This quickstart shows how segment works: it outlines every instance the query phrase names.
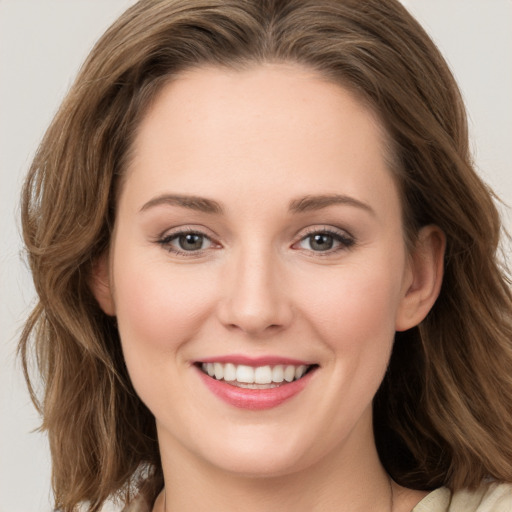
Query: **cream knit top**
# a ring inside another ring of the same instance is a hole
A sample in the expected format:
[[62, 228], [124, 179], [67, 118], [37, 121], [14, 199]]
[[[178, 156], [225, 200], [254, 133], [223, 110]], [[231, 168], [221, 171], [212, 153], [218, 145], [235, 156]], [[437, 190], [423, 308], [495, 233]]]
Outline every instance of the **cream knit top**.
[[512, 485], [492, 483], [487, 486], [483, 486], [475, 491], [460, 490], [452, 494], [447, 488], [440, 488], [430, 493], [419, 503], [414, 508], [412, 512], [512, 512]]

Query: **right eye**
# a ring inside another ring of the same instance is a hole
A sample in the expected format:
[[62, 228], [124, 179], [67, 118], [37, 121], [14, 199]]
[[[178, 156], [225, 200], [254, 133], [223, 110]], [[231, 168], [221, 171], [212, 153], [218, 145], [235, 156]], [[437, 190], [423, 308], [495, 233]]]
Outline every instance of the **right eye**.
[[184, 232], [176, 232], [165, 236], [158, 242], [166, 249], [176, 254], [183, 254], [187, 253], [191, 254], [195, 253], [199, 253], [213, 246], [213, 243], [211, 239], [203, 233], [191, 231]]

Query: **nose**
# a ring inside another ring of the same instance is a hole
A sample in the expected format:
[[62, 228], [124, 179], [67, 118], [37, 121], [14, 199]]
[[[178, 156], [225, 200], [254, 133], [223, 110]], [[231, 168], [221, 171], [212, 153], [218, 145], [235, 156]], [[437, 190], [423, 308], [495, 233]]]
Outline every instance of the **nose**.
[[219, 319], [224, 326], [230, 329], [237, 329], [244, 333], [253, 337], [264, 337], [272, 333], [278, 332], [288, 327], [293, 317], [293, 310], [290, 298], [287, 292], [277, 257], [270, 252], [264, 253], [253, 248], [253, 250], [241, 251], [239, 255], [227, 266], [223, 286], [223, 298], [220, 302], [218, 310]]

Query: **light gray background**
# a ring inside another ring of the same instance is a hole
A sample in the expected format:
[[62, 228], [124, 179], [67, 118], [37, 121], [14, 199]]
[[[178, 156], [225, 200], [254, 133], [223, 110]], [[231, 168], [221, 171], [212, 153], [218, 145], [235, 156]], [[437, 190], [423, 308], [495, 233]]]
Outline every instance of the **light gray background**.
[[[33, 292], [28, 272], [22, 260], [18, 216], [18, 200], [20, 184], [40, 139], [83, 60], [94, 42], [108, 26], [134, 0], [0, 0], [0, 344], [0, 512], [34, 512], [51, 510], [49, 484], [50, 467], [48, 451], [44, 435], [30, 432], [38, 426], [38, 418], [31, 404], [22, 379], [19, 363], [15, 360], [16, 340], [24, 318], [33, 302]], [[469, 110], [472, 145], [478, 167], [482, 175], [508, 204], [512, 204], [512, 58], [512, 0], [403, 0], [405, 5], [417, 16], [441, 48], [460, 83]], [[508, 212], [506, 224], [511, 225]]]

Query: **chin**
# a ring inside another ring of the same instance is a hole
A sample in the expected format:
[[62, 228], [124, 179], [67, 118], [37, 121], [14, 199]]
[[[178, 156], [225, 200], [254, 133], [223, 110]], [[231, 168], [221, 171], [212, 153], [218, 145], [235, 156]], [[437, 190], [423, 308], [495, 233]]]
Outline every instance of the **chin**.
[[286, 476], [300, 471], [308, 467], [307, 462], [298, 463], [296, 457], [275, 456], [275, 452], [274, 455], [262, 456], [261, 452], [257, 454], [241, 456], [238, 454], [222, 461], [209, 461], [223, 471], [242, 478], [254, 479], [275, 478]]
[[203, 451], [203, 457], [213, 466], [232, 474], [247, 478], [273, 478], [292, 474], [302, 470], [314, 464], [321, 456], [323, 449], [308, 442], [307, 435], [273, 435], [267, 432], [258, 436], [254, 435], [246, 436], [237, 439], [233, 436], [221, 443], [217, 443], [215, 449]]

